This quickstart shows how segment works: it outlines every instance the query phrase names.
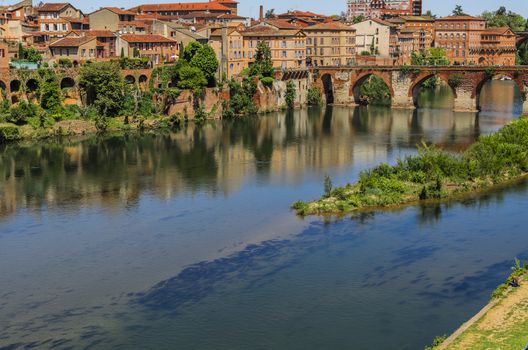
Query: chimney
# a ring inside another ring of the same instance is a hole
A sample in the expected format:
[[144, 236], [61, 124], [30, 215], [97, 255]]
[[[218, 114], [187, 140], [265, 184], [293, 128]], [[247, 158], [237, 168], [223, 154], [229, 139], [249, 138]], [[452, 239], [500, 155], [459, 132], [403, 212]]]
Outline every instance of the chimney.
[[260, 5], [259, 20], [259, 21], [263, 21], [264, 19], [264, 9], [263, 5]]

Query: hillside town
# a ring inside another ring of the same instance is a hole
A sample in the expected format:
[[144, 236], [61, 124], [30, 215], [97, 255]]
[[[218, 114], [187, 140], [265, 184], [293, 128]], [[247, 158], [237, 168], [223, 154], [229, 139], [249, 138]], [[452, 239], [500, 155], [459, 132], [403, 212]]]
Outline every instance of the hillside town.
[[427, 52], [432, 48], [440, 48], [452, 65], [514, 65], [516, 61], [516, 43], [524, 38], [524, 33], [516, 33], [509, 27], [487, 27], [485, 19], [464, 14], [438, 18], [430, 14], [422, 14], [422, 2], [417, 0], [399, 1], [349, 0], [347, 13], [340, 16], [332, 16], [297, 10], [277, 14], [261, 5], [258, 18], [247, 18], [238, 13], [238, 3], [234, 0], [213, 0], [205, 2], [144, 4], [128, 9], [113, 7], [104, 7], [87, 14], [70, 3], [43, 3], [36, 5], [30, 0], [0, 8], [0, 68], [18, 67], [17, 62], [26, 57], [19, 57], [21, 46], [38, 51], [39, 62], [29, 62], [24, 67], [30, 67], [30, 63], [53, 65], [67, 60], [76, 66], [89, 61], [110, 60], [121, 57], [146, 57], [153, 66], [177, 61], [183, 48], [191, 42], [207, 43], [214, 48], [220, 65], [218, 75], [230, 78], [238, 75], [251, 65], [254, 60], [257, 44], [262, 41], [267, 42], [271, 50], [274, 67], [283, 70], [325, 66], [398, 65], [413, 65], [413, 54]]

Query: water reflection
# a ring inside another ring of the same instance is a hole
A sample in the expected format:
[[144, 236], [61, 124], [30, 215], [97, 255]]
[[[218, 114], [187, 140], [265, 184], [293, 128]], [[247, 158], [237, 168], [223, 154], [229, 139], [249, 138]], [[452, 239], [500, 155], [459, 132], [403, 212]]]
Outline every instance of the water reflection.
[[474, 113], [455, 113], [448, 110], [393, 110], [381, 107], [360, 107], [355, 109], [331, 108], [306, 110], [249, 119], [208, 124], [202, 127], [190, 125], [178, 132], [155, 135], [119, 135], [76, 141], [65, 140], [60, 143], [49, 143], [10, 145], [0, 147], [0, 216], [6, 216], [13, 213], [19, 208], [38, 208], [44, 205], [51, 207], [65, 203], [76, 208], [89, 204], [114, 208], [137, 206], [142, 192], [153, 192], [160, 198], [169, 198], [182, 192], [191, 193], [229, 194], [238, 189], [245, 179], [256, 174], [261, 182], [268, 183], [281, 179], [298, 184], [308, 169], [341, 169], [387, 153], [396, 147], [413, 149], [424, 140], [452, 150], [463, 150], [481, 134], [495, 130], [503, 121], [490, 125], [482, 125]]

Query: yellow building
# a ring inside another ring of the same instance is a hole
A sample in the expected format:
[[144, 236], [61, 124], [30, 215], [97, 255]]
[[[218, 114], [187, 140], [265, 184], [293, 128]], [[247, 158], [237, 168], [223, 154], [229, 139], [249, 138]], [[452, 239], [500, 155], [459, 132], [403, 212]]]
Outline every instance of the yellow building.
[[302, 29], [306, 34], [306, 60], [307, 65], [316, 66], [335, 66], [352, 65], [355, 61], [355, 34], [356, 30], [350, 26], [339, 22], [328, 22], [307, 27]]
[[240, 74], [248, 65], [247, 55], [244, 46], [244, 39], [241, 33], [235, 28], [226, 28], [212, 29], [209, 39], [209, 43], [214, 50], [220, 63], [220, 74], [219, 78], [221, 78], [225, 75], [229, 79]]
[[256, 25], [242, 32], [241, 33], [244, 39], [244, 48], [247, 54], [248, 63], [251, 64], [254, 60], [258, 44], [261, 41], [267, 42], [271, 50], [273, 64], [275, 68], [286, 69], [297, 69], [305, 67], [306, 53], [306, 35], [302, 29], [278, 29], [270, 26], [262, 25]]

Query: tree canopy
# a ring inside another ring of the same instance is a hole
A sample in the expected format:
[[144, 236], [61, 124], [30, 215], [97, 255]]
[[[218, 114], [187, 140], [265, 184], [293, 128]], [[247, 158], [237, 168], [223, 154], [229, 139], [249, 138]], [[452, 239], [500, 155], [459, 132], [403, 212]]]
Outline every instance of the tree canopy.
[[106, 117], [113, 117], [119, 115], [124, 97], [124, 80], [118, 62], [95, 62], [93, 63], [84, 65], [81, 69], [80, 74], [80, 86], [86, 98], [87, 104], [93, 104], [100, 115]]
[[521, 15], [508, 10], [503, 6], [495, 11], [487, 11], [483, 12], [481, 16], [486, 22], [488, 27], [502, 27], [506, 26], [510, 27], [514, 31], [522, 31], [527, 29], [527, 20]]
[[457, 16], [465, 16], [469, 14], [465, 13], [461, 5], [456, 5], [454, 10], [452, 11], [452, 15]]
[[431, 48], [423, 52], [412, 52], [412, 65], [437, 66], [442, 66], [449, 65], [449, 61], [443, 48]]
[[255, 57], [255, 61], [250, 67], [249, 76], [268, 77], [272, 77], [274, 73], [273, 63], [272, 61], [271, 50], [267, 42], [262, 41], [258, 43], [256, 52]]

